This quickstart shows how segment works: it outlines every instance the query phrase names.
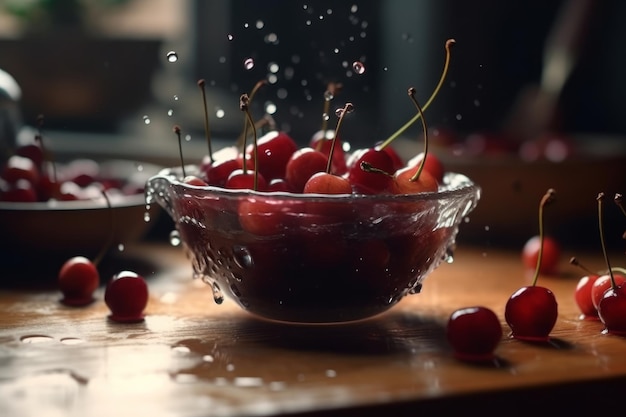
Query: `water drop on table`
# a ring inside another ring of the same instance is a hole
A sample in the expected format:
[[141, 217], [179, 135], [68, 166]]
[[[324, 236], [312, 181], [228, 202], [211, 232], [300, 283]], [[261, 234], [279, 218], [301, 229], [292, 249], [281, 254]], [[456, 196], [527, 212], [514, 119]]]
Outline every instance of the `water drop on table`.
[[53, 341], [53, 338], [49, 336], [41, 335], [33, 335], [29, 336], [25, 336], [21, 338], [21, 342], [30, 344], [45, 343]]
[[166, 55], [168, 62], [173, 63], [178, 61], [178, 56], [176, 52], [174, 51], [169, 51]]
[[213, 294], [214, 300], [216, 304], [222, 304], [224, 300], [224, 297], [222, 292], [218, 284], [214, 282], [212, 285]]

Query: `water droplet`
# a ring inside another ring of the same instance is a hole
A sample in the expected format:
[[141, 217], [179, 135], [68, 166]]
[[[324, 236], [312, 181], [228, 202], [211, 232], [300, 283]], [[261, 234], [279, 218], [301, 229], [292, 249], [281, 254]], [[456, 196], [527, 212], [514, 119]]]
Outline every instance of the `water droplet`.
[[43, 335], [33, 335], [29, 336], [25, 336], [20, 339], [24, 343], [32, 344], [41, 343], [45, 343], [50, 342], [54, 340], [52, 337]]
[[119, 252], [123, 252], [125, 249], [125, 247], [123, 243], [119, 243], [121, 244], [118, 244], [118, 250]]
[[268, 64], [268, 69], [271, 73], [276, 74], [279, 70], [279, 66], [277, 63], [273, 62]]
[[178, 101], [179, 100], [179, 96], [178, 95], [174, 95], [173, 98], [174, 101]]
[[270, 33], [266, 35], [264, 39], [265, 43], [270, 44], [277, 45], [279, 42], [278, 36], [274, 33]]
[[238, 387], [261, 387], [263, 384], [263, 379], [259, 377], [235, 377], [233, 380], [233, 384]]
[[[324, 121], [328, 121], [330, 118], [329, 114], [328, 113], [324, 113], [322, 114], [322, 118]], [[339, 109], [340, 111], [342, 110], [340, 109]]]
[[219, 63], [222, 64], [226, 63], [226, 57], [224, 56], [220, 56], [218, 60]]
[[358, 7], [355, 3], [354, 5], [352, 5], [350, 10], [352, 14], [353, 13], [356, 13], [358, 11]]
[[144, 221], [147, 222], [145, 223], [150, 222], [151, 218], [149, 213], [147, 210], [144, 214]]
[[352, 65], [353, 70], [358, 74], [360, 75], [364, 73], [365, 73], [365, 67], [363, 63], [359, 61], [355, 61]]
[[246, 247], [242, 246], [233, 246], [233, 252], [234, 258], [236, 265], [243, 269], [251, 268], [254, 264], [250, 251]]
[[225, 113], [223, 109], [219, 108], [217, 109], [216, 110], [216, 114], [215, 112], [216, 117], [220, 119], [224, 117], [225, 115]]
[[460, 120], [458, 121], [462, 120], [462, 115], [460, 114], [458, 114], [455, 116], [456, 120]]
[[169, 235], [169, 241], [172, 246], [176, 247], [180, 245], [181, 241], [180, 236], [178, 230], [172, 230]]
[[189, 354], [191, 351], [191, 349], [187, 346], [182, 345], [172, 346], [172, 352], [174, 352], [176, 354]]
[[136, 168], [138, 172], [143, 172], [144, 168], [143, 164], [138, 164], [137, 163]]
[[249, 23], [245, 22], [247, 23], [244, 23], [243, 27], [244, 25], [244, 28], [248, 28], [249, 27]]
[[174, 51], [169, 51], [166, 55], [168, 62], [173, 63], [178, 61], [178, 56], [176, 52]]
[[335, 54], [338, 54], [340, 52], [339, 48], [334, 48], [334, 50], [333, 50]]
[[79, 338], [73, 337], [68, 337], [60, 339], [60, 342], [65, 345], [75, 345], [84, 343], [84, 340]]
[[305, 24], [308, 26], [310, 26], [312, 24], [311, 20], [306, 20]]
[[326, 92], [325, 90], [324, 97], [325, 101], [330, 101], [334, 99], [334, 94], [333, 96], [332, 92], [327, 90]]
[[151, 121], [148, 115], [144, 115], [143, 118], [144, 124], [148, 125], [149, 123], [150, 125]]
[[228, 34], [227, 37], [228, 40], [231, 41], [235, 38], [233, 36], [232, 34]]
[[335, 370], [331, 369], [327, 369], [325, 372], [325, 375], [330, 378], [333, 378], [337, 376], [337, 372]]
[[173, 109], [169, 109], [167, 112], [167, 115], [171, 117], [171, 115], [172, 117], [174, 113]]
[[480, 107], [480, 103], [481, 104], [479, 100], [477, 99], [475, 99], [474, 102], [473, 101], [475, 107]]
[[288, 93], [287, 89], [281, 88], [277, 90], [277, 97], [280, 99], [284, 99], [287, 97]]
[[207, 354], [202, 357], [202, 360], [205, 362], [211, 363], [214, 362], [214, 356]]
[[265, 109], [266, 113], [271, 115], [275, 114], [277, 110], [277, 106], [273, 103], [271, 102], [267, 102], [265, 105]]
[[262, 29], [264, 26], [264, 22], [261, 20], [257, 20], [256, 25], [255, 25], [257, 29]]
[[244, 68], [247, 70], [251, 70], [254, 66], [254, 61], [252, 58], [248, 58], [244, 60]]

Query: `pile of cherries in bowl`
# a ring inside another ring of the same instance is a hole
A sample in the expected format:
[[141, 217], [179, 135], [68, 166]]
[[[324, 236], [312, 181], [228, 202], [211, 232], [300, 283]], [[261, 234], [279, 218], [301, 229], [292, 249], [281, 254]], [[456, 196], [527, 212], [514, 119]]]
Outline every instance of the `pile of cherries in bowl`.
[[461, 221], [477, 206], [481, 189], [463, 175], [445, 171], [426, 150], [406, 163], [387, 143], [349, 153], [344, 152], [338, 132], [342, 117], [350, 109], [347, 104], [334, 132], [325, 130], [316, 133], [308, 146], [299, 148], [287, 133], [273, 130], [247, 146], [227, 148], [205, 158], [202, 163], [166, 169], [148, 180], [146, 187], [147, 204], [158, 203], [170, 215], [191, 258], [194, 274], [212, 286], [215, 300], [220, 304], [225, 295], [251, 313], [271, 320], [305, 323], [345, 322], [371, 317], [387, 310], [407, 295], [420, 292], [424, 278], [451, 254]]

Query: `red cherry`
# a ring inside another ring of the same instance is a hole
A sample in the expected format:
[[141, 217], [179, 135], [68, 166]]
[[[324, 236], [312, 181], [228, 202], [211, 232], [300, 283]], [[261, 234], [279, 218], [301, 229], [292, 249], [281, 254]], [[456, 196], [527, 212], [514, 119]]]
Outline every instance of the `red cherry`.
[[81, 256], [76, 256], [66, 261], [62, 266], [58, 275], [58, 286], [63, 295], [61, 302], [67, 305], [74, 306], [81, 306], [89, 304], [94, 300], [93, 293], [98, 288], [100, 281], [99, 273], [94, 263], [85, 257]]
[[599, 320], [597, 309], [593, 303], [591, 295], [591, 291], [594, 283], [600, 276], [584, 267], [575, 257], [571, 257], [570, 263], [579, 267], [588, 273], [580, 278], [575, 289], [574, 295], [574, 299], [581, 313], [580, 320]]
[[[439, 183], [443, 182], [443, 179], [446, 171], [444, 166], [440, 159], [435, 155], [431, 153], [428, 153], [424, 162], [424, 170], [428, 171]], [[425, 154], [421, 153], [411, 159], [407, 164], [407, 166], [418, 166], [422, 161]]]
[[183, 179], [183, 183], [188, 184], [186, 185], [201, 186], [205, 186], [209, 185], [202, 179], [196, 176], [190, 175], [189, 175]]
[[[399, 169], [400, 169], [406, 165], [403, 159], [391, 145], [383, 147], [382, 150], [388, 154], [392, 161], [393, 165], [393, 170], [390, 172], [394, 172]], [[376, 144], [376, 149], [380, 149], [379, 147], [382, 145], [382, 142]]]
[[17, 148], [15, 153], [20, 156], [28, 158], [32, 160], [36, 167], [40, 168], [42, 166], [44, 159], [44, 152], [41, 146], [36, 142], [23, 145]]
[[[558, 309], [556, 298], [551, 290], [536, 285], [538, 278], [543, 252], [543, 245], [541, 243], [532, 285], [519, 288], [507, 301], [505, 308], [505, 319], [512, 331], [512, 337], [522, 340], [545, 342], [549, 341], [549, 335], [557, 321]], [[549, 189], [541, 200], [539, 207], [539, 217], [540, 243], [544, 240], [543, 227], [543, 210], [545, 205], [552, 201], [555, 193], [554, 189]]]
[[331, 173], [338, 175], [342, 175], [348, 172], [348, 167], [345, 153], [342, 147], [341, 140], [338, 136], [337, 141], [333, 141], [335, 133], [333, 130], [325, 130], [327, 131], [318, 130], [313, 136], [310, 142], [310, 147], [325, 154], [328, 158], [330, 154], [331, 146], [334, 147], [332, 160]]
[[7, 161], [2, 172], [2, 178], [9, 183], [14, 183], [21, 179], [27, 180], [33, 184], [37, 184], [40, 176], [39, 170], [32, 159], [17, 155], [12, 155]]
[[[554, 275], [558, 273], [559, 262], [561, 253], [559, 243], [553, 238], [549, 236], [544, 236], [543, 241], [543, 253], [540, 265], [539, 266], [539, 274]], [[525, 244], [522, 251], [522, 261], [524, 266], [528, 269], [536, 269], [541, 243], [541, 238], [537, 235], [529, 239]]]
[[304, 147], [293, 153], [287, 164], [285, 177], [291, 188], [297, 192], [302, 192], [306, 183], [313, 174], [320, 172], [325, 172], [328, 162], [328, 157], [321, 152], [309, 147]]
[[598, 312], [601, 322], [605, 325], [604, 333], [613, 334], [622, 336], [626, 336], [626, 283], [612, 285], [605, 293], [598, 304]]
[[114, 275], [107, 285], [105, 292], [104, 299], [107, 306], [111, 310], [110, 319], [117, 322], [135, 322], [144, 320], [144, 311], [147, 305], [149, 293], [147, 283], [143, 277], [134, 272], [125, 270]]
[[[257, 140], [258, 164], [258, 172], [267, 180], [285, 177], [286, 166], [292, 154], [297, 151], [298, 147], [294, 140], [286, 132], [272, 131], [267, 133]], [[246, 152], [249, 160], [253, 158], [253, 153], [254, 145], [252, 144], [247, 147]]]
[[0, 200], [10, 202], [35, 202], [38, 200], [36, 191], [33, 185], [30, 181], [23, 179], [19, 179], [14, 183], [8, 183], [2, 179], [2, 184], [0, 187]]
[[[347, 161], [348, 169], [347, 178], [352, 185], [356, 192], [364, 194], [377, 194], [390, 189], [392, 180], [391, 174], [395, 172], [394, 163], [388, 152], [374, 148], [361, 149], [354, 152]], [[363, 162], [376, 170], [374, 172], [371, 169], [365, 170], [362, 167]]]
[[[215, 162], [208, 169], [205, 165], [203, 169], [203, 174], [206, 178], [207, 183], [211, 185], [223, 187], [231, 173], [237, 169], [243, 168], [240, 160], [235, 158], [236, 159], [226, 159]], [[252, 163], [247, 167], [252, 170]]]
[[352, 185], [346, 178], [325, 172], [318, 172], [312, 176], [306, 183], [303, 189], [303, 193], [335, 194], [352, 194]]
[[494, 351], [500, 342], [503, 334], [501, 323], [496, 314], [489, 308], [482, 306], [474, 306], [459, 309], [453, 312], [448, 321], [446, 331], [447, 338], [454, 351], [455, 357], [463, 361], [478, 362], [486, 362], [493, 361], [495, 357]]
[[558, 306], [555, 296], [552, 291], [544, 287], [533, 285], [520, 288], [510, 297], [506, 304], [505, 311], [505, 320], [510, 327], [512, 332], [512, 337], [520, 340], [531, 341], [545, 342], [549, 340], [549, 335], [553, 328], [557, 320], [558, 312]]
[[[591, 297], [592, 303], [596, 309], [598, 309], [600, 300], [601, 300], [605, 292], [612, 286], [610, 274], [607, 273], [599, 276], [594, 282], [591, 287]], [[626, 276], [619, 274], [613, 274], [613, 278], [617, 284], [615, 285], [620, 285], [626, 282]]]
[[259, 174], [255, 174], [255, 172], [250, 170], [236, 169], [229, 176], [224, 186], [225, 188], [234, 189], [244, 189], [262, 191], [267, 190], [267, 183], [264, 177]]
[[276, 178], [271, 180], [267, 187], [267, 191], [274, 192], [295, 192], [291, 188], [288, 182], [283, 178]]

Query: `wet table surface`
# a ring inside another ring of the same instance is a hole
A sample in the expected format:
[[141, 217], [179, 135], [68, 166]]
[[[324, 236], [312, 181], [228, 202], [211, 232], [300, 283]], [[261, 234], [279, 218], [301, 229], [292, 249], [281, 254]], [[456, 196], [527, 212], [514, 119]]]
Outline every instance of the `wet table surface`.
[[[503, 315], [505, 302], [517, 288], [530, 282], [522, 269], [518, 251], [459, 246], [453, 263], [444, 263], [426, 280], [422, 293], [407, 297], [387, 313], [367, 321], [337, 326], [303, 326], [272, 323], [253, 318], [229, 301], [215, 305], [210, 288], [192, 277], [191, 267], [180, 247], [144, 243], [128, 248], [102, 268], [133, 267], [147, 277], [151, 295], [143, 323], [122, 324], [109, 321], [101, 287], [93, 304], [80, 308], [63, 306], [52, 279], [40, 275], [36, 284], [29, 284], [32, 272], [5, 272], [0, 298], [0, 416], [130, 416], [359, 415], [416, 415], [427, 411], [439, 415], [479, 408], [482, 415], [515, 415], [548, 404], [562, 411], [580, 412], [586, 405], [597, 411], [612, 406], [613, 392], [626, 386], [626, 338], [603, 334], [601, 322], [581, 320], [572, 295], [581, 272], [567, 262], [570, 254], [564, 254], [560, 276], [540, 278], [542, 285], [552, 289], [559, 303], [559, 318], [549, 344], [530, 344], [509, 338]], [[504, 336], [496, 351], [498, 359], [489, 365], [473, 365], [455, 360], [445, 338], [445, 323], [453, 310], [472, 305], [484, 305], [493, 309], [502, 320]], [[591, 269], [603, 269], [600, 253], [579, 255]]]

